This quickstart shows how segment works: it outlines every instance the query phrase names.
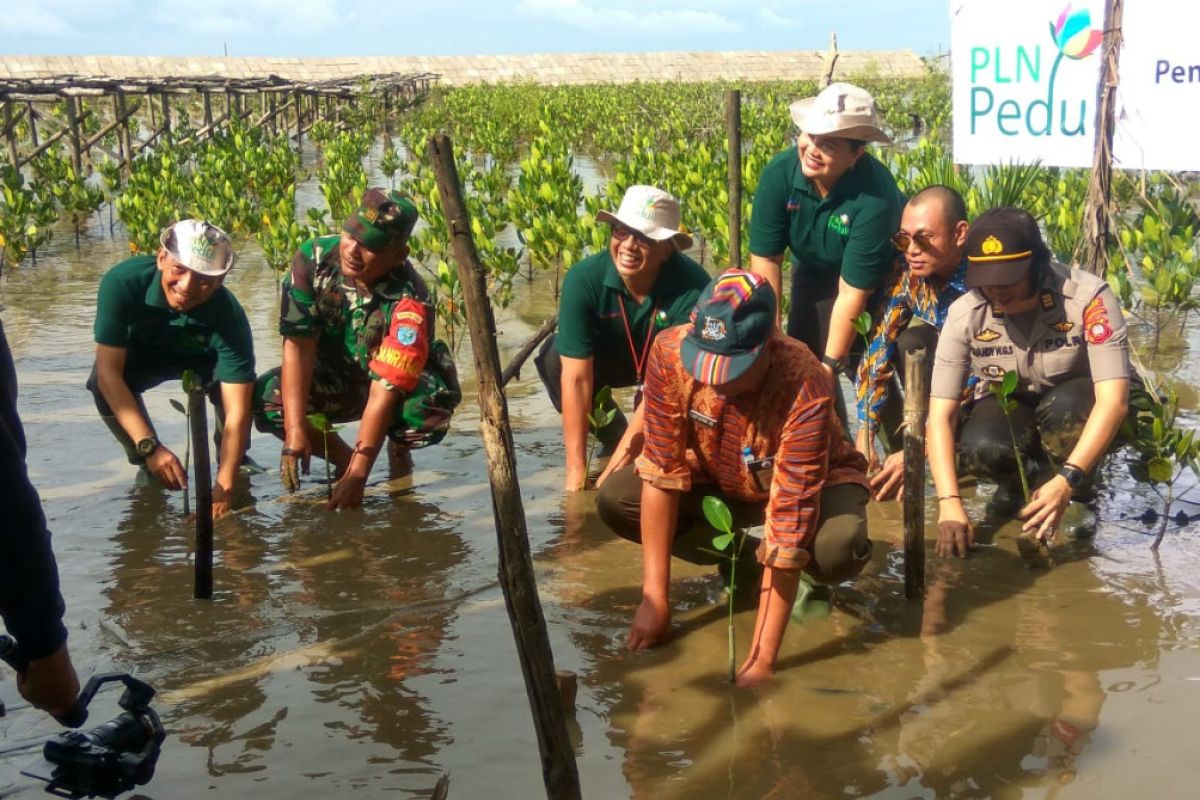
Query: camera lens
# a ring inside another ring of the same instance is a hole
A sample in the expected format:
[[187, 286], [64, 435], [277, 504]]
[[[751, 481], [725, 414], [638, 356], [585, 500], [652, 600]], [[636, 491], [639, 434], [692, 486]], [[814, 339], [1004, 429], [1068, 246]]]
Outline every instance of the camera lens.
[[142, 749], [154, 734], [140, 714], [125, 712], [111, 720], [86, 732], [85, 736], [94, 746], [102, 747], [119, 752], [136, 752]]

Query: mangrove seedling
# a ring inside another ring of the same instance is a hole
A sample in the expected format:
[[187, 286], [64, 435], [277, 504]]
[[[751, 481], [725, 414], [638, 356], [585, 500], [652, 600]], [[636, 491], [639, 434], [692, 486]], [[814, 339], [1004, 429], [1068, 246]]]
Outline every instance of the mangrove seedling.
[[1014, 429], [1012, 425], [1010, 413], [1016, 406], [1017, 401], [1012, 397], [1019, 380], [1018, 374], [1012, 370], [1008, 370], [1000, 381], [991, 382], [989, 389], [996, 398], [998, 404], [1005, 416], [1016, 461], [1024, 499], [1026, 504], [1030, 503], [1031, 496], [1027, 478], [1024, 467], [1024, 459], [1017, 442]]
[[1179, 497], [1176, 493], [1176, 483], [1188, 468], [1200, 479], [1200, 441], [1195, 436], [1195, 430], [1182, 430], [1177, 426], [1178, 398], [1175, 388], [1171, 386], [1164, 400], [1151, 392], [1135, 389], [1131, 391], [1130, 404], [1135, 410], [1135, 422], [1125, 427], [1125, 433], [1139, 455], [1139, 459], [1130, 464], [1130, 472], [1135, 479], [1148, 484], [1162, 500], [1163, 504], [1157, 534], [1150, 549], [1157, 550], [1165, 534], [1172, 506]]
[[590, 439], [584, 474], [590, 474], [590, 467], [596, 444], [599, 438], [599, 432], [611, 423], [615, 417], [618, 409], [612, 399], [612, 392], [610, 387], [605, 385], [596, 393], [592, 410], [588, 414]]
[[747, 537], [734, 532], [731, 512], [725, 502], [714, 496], [704, 496], [702, 503], [702, 509], [707, 521], [718, 533], [712, 540], [712, 547], [723, 557], [728, 559], [729, 581], [727, 596], [728, 622], [727, 632], [728, 644], [728, 661], [729, 679], [732, 684], [736, 679], [736, 651], [734, 621], [734, 596], [736, 584], [736, 566], [741, 554], [741, 550]]
[[[175, 398], [171, 398], [169, 402], [173, 408], [185, 416], [186, 425], [185, 448], [183, 463], [183, 467], [185, 475], [189, 472], [190, 464], [191, 425], [190, 403], [185, 405]], [[188, 369], [183, 372], [181, 383], [185, 396], [190, 396], [191, 392], [201, 389], [200, 382], [193, 370]], [[190, 514], [189, 491], [186, 482], [183, 489], [184, 516]]]
[[327, 499], [332, 499], [333, 481], [329, 455], [328, 435], [335, 432], [339, 429], [333, 426], [326, 415], [322, 413], [314, 413], [308, 415], [307, 419], [313, 427], [321, 432], [323, 440], [323, 457], [325, 464], [327, 491]]

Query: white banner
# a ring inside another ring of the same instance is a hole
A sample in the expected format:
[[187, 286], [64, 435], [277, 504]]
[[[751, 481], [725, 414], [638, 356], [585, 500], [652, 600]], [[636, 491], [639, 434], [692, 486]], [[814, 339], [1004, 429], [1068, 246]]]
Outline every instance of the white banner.
[[1093, 159], [1097, 89], [1102, 52], [1103, 0], [953, 0], [951, 42], [954, 123], [953, 136], [955, 162], [967, 164], [985, 164], [1040, 161], [1047, 166], [1089, 167]]
[[1129, 169], [1200, 170], [1200, 50], [1195, 35], [1200, 28], [1200, 3], [1195, 0], [1127, 0], [1123, 13], [1124, 43], [1120, 59], [1116, 133], [1114, 140], [1114, 161], [1116, 166]]

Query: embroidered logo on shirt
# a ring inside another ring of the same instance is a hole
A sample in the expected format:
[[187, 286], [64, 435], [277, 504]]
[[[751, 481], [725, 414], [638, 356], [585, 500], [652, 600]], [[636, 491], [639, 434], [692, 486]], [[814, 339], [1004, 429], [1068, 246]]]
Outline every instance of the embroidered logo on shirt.
[[1064, 320], [1064, 321], [1051, 325], [1051, 328], [1056, 331], [1066, 333], [1074, 328], [1074, 323], [1068, 320]]
[[992, 235], [987, 237], [981, 244], [981, 252], [987, 256], [1002, 254], [1004, 249], [1002, 242], [996, 236]]
[[974, 337], [977, 341], [988, 342], [994, 341], [1000, 338], [1001, 334], [989, 328], [986, 328], [981, 331], [977, 332]]
[[1103, 300], [1100, 296], [1096, 296], [1088, 305], [1084, 311], [1083, 324], [1087, 341], [1091, 344], [1100, 344], [1108, 340], [1113, 332], [1109, 322], [1107, 310]]
[[704, 326], [701, 332], [701, 337], [706, 340], [711, 341], [721, 341], [725, 339], [727, 334], [725, 322], [717, 318], [706, 316]]
[[396, 339], [403, 345], [411, 345], [416, 341], [418, 333], [417, 328], [410, 326], [399, 326], [396, 331]]
[[987, 378], [997, 380], [1003, 378], [1005, 372], [1004, 368], [996, 364], [987, 364], [982, 367], [980, 371]]
[[797, 200], [793, 197], [789, 197], [786, 203], [786, 211], [791, 212], [798, 210], [799, 204]]
[[850, 219], [848, 214], [842, 214], [839, 216], [831, 215], [828, 222], [828, 228], [833, 230], [843, 236], [849, 235], [849, 223]]
[[669, 318], [667, 312], [664, 310], [659, 310], [656, 314], [654, 320], [655, 327], [661, 329], [668, 327], [669, 323]]

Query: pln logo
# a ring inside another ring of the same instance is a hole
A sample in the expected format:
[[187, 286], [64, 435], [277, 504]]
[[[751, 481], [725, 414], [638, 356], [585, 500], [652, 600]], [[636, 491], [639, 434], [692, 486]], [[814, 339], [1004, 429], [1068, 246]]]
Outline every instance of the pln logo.
[[[1094, 87], [1087, 93], [1055, 97], [1060, 68], [1066, 58], [1068, 64], [1085, 60], [1096, 51], [1103, 39], [1103, 31], [1093, 27], [1090, 11], [1086, 8], [1074, 11], [1069, 2], [1056, 19], [1049, 22], [1049, 38], [1054, 50], [1040, 42], [1002, 46], [972, 46], [971, 51], [970, 129], [972, 136], [978, 132], [998, 132], [1004, 136], [1065, 137], [1083, 137], [1095, 113], [1088, 108], [1094, 103]], [[1047, 70], [1048, 55], [1051, 51], [1055, 54]]]

